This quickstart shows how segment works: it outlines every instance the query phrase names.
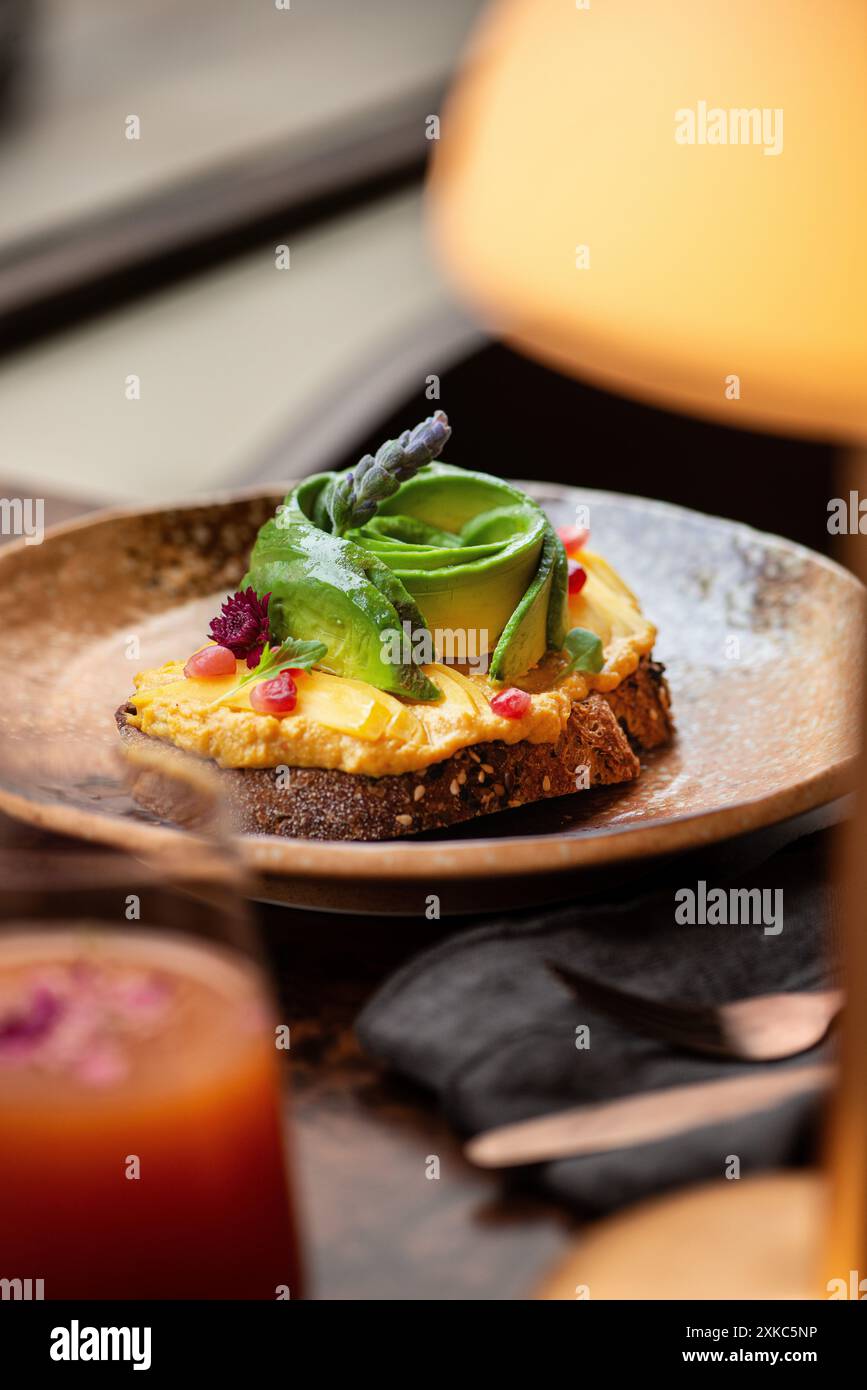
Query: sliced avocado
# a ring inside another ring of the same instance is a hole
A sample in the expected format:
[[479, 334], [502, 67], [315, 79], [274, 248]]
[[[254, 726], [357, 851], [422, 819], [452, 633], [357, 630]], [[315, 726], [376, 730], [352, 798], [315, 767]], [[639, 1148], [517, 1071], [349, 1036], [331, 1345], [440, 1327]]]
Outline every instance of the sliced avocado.
[[260, 528], [243, 586], [252, 585], [260, 595], [270, 592], [269, 617], [274, 638], [280, 640], [289, 633], [296, 638], [321, 640], [329, 648], [323, 666], [339, 675], [365, 680], [383, 690], [416, 700], [435, 701], [442, 695], [417, 664], [389, 661], [388, 634], [401, 633], [405, 621], [414, 632], [425, 627], [423, 616], [394, 573], [381, 561], [352, 544], [318, 529], [309, 519], [317, 497], [332, 475], [322, 474], [308, 480], [287, 497], [277, 516]]
[[558, 652], [562, 647], [569, 626], [568, 597], [568, 558], [563, 544], [555, 529], [549, 523], [550, 537], [553, 550], [552, 578], [549, 601], [547, 629], [547, 648]]
[[375, 516], [360, 529], [350, 530], [346, 533], [348, 538], [367, 545], [374, 550], [377, 542], [385, 546], [398, 542], [403, 545], [437, 548], [456, 548], [461, 546], [462, 542], [460, 537], [431, 525], [417, 518], [399, 515], [395, 516]]
[[384, 690], [416, 700], [438, 700], [440, 693], [400, 642], [407, 627], [412, 638], [424, 630], [456, 634], [493, 653], [490, 672], [495, 681], [513, 681], [537, 663], [549, 647], [561, 648], [566, 629], [567, 564], [565, 550], [542, 509], [528, 496], [496, 477], [435, 462], [423, 466], [380, 502], [376, 514], [359, 527], [333, 535], [328, 500], [342, 474], [319, 474], [299, 485], [259, 533], [243, 584], [272, 595], [269, 610], [273, 635], [322, 640], [328, 645], [327, 668], [338, 674], [363, 679]]
[[[567, 627], [567, 561], [564, 547], [541, 507], [528, 496], [497, 477], [465, 470], [439, 461], [426, 465], [379, 508], [376, 537], [369, 526], [361, 528], [362, 541], [398, 573], [405, 587], [418, 600], [431, 627], [488, 629], [494, 651], [489, 673], [497, 681], [514, 680], [535, 665], [549, 647], [560, 649]], [[421, 555], [416, 545], [400, 545], [401, 534], [414, 541], [408, 523], [448, 529], [460, 536], [460, 547]], [[391, 543], [381, 536], [387, 526]]]
[[490, 665], [490, 676], [497, 681], [509, 682], [522, 675], [537, 663], [549, 647], [560, 648], [566, 629], [565, 597], [566, 593], [565, 578], [561, 577], [560, 554], [566, 560], [563, 545], [553, 528], [548, 525], [540, 561], [535, 576], [514, 611], [499, 640]]

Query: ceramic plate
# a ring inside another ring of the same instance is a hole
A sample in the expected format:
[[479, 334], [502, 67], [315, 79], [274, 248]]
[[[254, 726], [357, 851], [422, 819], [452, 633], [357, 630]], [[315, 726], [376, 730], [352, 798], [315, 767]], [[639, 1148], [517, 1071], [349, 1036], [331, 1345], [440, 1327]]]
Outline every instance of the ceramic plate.
[[[793, 817], [829, 802], [848, 790], [857, 740], [856, 668], [863, 623], [861, 586], [845, 570], [800, 546], [734, 523], [658, 502], [612, 493], [524, 483], [558, 524], [572, 518], [577, 504], [589, 505], [594, 547], [613, 562], [659, 628], [656, 656], [666, 664], [677, 730], [674, 744], [645, 758], [639, 781], [505, 812], [417, 839], [370, 844], [241, 837], [242, 854], [263, 879], [262, 896], [294, 905], [353, 911], [423, 911], [428, 894], [439, 894], [443, 914], [569, 895], [601, 867], [696, 848]], [[201, 640], [219, 599], [236, 586], [257, 528], [284, 495], [283, 487], [164, 508], [107, 513], [49, 531], [42, 545], [15, 544], [0, 552], [0, 621], [4, 636], [0, 675], [0, 808], [35, 824], [138, 851], [181, 833], [158, 824], [129, 800], [118, 772], [114, 711], [131, 690], [133, 672], [188, 652]]]

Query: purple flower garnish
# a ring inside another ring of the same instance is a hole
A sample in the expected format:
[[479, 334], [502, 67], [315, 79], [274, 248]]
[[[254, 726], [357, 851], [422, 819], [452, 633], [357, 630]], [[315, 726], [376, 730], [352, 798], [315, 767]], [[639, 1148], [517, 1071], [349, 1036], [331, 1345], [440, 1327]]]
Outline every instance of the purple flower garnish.
[[268, 609], [270, 593], [259, 598], [252, 586], [245, 591], [238, 591], [221, 605], [221, 615], [211, 621], [209, 634], [216, 643], [229, 649], [236, 658], [246, 658], [247, 667], [253, 669], [259, 665], [263, 648], [270, 640]]
[[16, 1051], [40, 1043], [52, 1030], [64, 1010], [63, 1002], [54, 991], [46, 987], [38, 987], [32, 991], [26, 1010], [22, 1013], [8, 1015], [0, 1021], [0, 1050]]

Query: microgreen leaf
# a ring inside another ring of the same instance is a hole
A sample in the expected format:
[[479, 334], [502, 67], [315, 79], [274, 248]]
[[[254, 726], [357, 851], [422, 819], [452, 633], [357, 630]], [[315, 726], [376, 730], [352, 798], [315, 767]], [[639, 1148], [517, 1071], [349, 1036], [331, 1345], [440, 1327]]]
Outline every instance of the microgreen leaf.
[[287, 668], [308, 669], [323, 658], [327, 653], [327, 647], [321, 642], [288, 637], [276, 648], [267, 643], [262, 650], [259, 665], [244, 674], [235, 687], [210, 703], [216, 705], [236, 694], [250, 684], [275, 677]]
[[604, 654], [602, 641], [598, 635], [586, 629], [575, 627], [568, 632], [564, 640], [563, 646], [570, 658], [568, 665], [561, 673], [561, 678], [575, 671], [584, 671], [594, 673], [601, 671], [604, 665]]

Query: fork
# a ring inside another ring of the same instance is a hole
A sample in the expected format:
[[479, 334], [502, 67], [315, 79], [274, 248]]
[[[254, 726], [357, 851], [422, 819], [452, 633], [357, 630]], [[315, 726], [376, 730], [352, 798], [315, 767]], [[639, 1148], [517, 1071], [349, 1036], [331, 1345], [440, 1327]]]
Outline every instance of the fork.
[[793, 1056], [819, 1043], [843, 1005], [843, 992], [838, 989], [774, 993], [705, 1007], [660, 1001], [609, 985], [554, 962], [546, 962], [547, 969], [583, 1002], [643, 1034], [669, 1042], [686, 1050], [754, 1061], [767, 1061]]

